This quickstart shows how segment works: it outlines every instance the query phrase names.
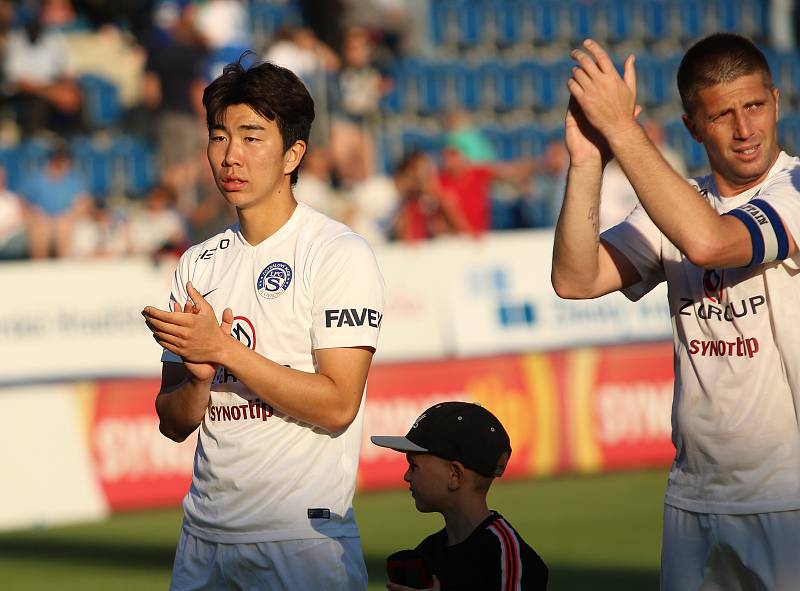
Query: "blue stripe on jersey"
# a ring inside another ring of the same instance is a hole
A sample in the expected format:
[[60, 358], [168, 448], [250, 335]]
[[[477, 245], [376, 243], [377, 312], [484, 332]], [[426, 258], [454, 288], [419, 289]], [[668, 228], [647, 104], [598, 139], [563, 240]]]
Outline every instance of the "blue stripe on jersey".
[[752, 249], [752, 257], [747, 266], [754, 266], [762, 263], [764, 256], [764, 241], [759, 227], [756, 221], [748, 214], [738, 209], [733, 209], [724, 215], [731, 215], [740, 220], [746, 227], [751, 237]]
[[788, 257], [789, 241], [785, 228], [778, 214], [770, 204], [762, 199], [755, 199], [750, 202], [762, 210], [769, 220], [777, 240], [778, 250], [776, 260], [783, 260]]

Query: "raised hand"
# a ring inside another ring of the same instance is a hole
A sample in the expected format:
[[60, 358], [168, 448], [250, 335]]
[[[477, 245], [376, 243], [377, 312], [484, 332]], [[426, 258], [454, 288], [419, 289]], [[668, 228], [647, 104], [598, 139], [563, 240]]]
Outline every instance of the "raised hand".
[[631, 125], [636, 125], [635, 118], [638, 114], [636, 103], [636, 82], [635, 59], [632, 54], [625, 59], [623, 77], [620, 76], [609, 56], [598, 43], [589, 39], [583, 43], [583, 49], [574, 49], [570, 55], [577, 63], [567, 84], [571, 94], [585, 116], [588, 123], [607, 139], [619, 131]]
[[211, 380], [224, 355], [225, 347], [236, 341], [230, 335], [234, 315], [229, 307], [222, 314], [222, 322], [218, 324], [213, 308], [189, 282], [186, 287], [189, 298], [181, 311], [179, 304], [175, 303], [171, 311], [165, 311], [149, 306], [143, 310], [147, 325], [153, 333], [155, 340], [166, 349], [180, 356], [192, 376], [198, 380]]
[[571, 96], [567, 109], [565, 119], [565, 142], [570, 158], [571, 166], [598, 165], [605, 165], [613, 157], [607, 142], [603, 137], [587, 120], [579, 104]]

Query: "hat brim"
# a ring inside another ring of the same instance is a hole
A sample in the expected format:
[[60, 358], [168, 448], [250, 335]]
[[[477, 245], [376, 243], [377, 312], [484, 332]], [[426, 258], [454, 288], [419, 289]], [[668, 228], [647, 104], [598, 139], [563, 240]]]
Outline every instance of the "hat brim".
[[407, 452], [428, 452], [428, 450], [414, 443], [405, 437], [403, 436], [371, 436], [370, 438], [373, 444], [398, 451]]

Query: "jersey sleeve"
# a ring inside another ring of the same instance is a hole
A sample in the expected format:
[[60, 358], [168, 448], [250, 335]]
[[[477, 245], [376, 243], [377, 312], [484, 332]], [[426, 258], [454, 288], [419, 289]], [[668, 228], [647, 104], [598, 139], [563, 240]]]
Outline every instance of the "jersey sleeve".
[[[189, 263], [192, 250], [188, 250], [179, 259], [172, 281], [171, 291], [167, 305], [167, 310], [172, 310], [173, 303], [176, 302], [182, 307], [188, 298], [188, 294], [186, 290], [186, 284], [189, 279]], [[166, 349], [162, 351], [161, 362], [170, 362], [183, 363], [181, 357]]]
[[608, 229], [601, 234], [602, 239], [616, 248], [627, 258], [636, 269], [641, 277], [640, 281], [621, 290], [624, 295], [633, 301], [637, 301], [665, 279], [661, 257], [662, 234], [649, 217], [640, 203], [633, 210], [624, 221]]
[[311, 335], [313, 349], [365, 346], [376, 348], [384, 310], [384, 282], [373, 252], [365, 240], [355, 233], [346, 233], [335, 237], [324, 246], [314, 262], [311, 271], [312, 303], [312, 320]]
[[800, 168], [796, 167], [781, 172], [771, 179], [752, 200], [724, 214], [735, 217], [744, 224], [750, 235], [752, 247], [752, 257], [748, 266], [754, 266], [788, 258], [789, 248], [789, 234], [797, 240], [800, 230]]

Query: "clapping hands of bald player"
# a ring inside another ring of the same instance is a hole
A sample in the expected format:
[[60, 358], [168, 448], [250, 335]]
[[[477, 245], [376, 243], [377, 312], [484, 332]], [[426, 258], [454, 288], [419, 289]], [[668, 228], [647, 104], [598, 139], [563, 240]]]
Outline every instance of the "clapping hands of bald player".
[[221, 323], [217, 322], [214, 309], [193, 286], [189, 281], [186, 286], [189, 297], [182, 309], [179, 303], [171, 302], [172, 311], [166, 311], [150, 306], [141, 311], [155, 340], [166, 349], [180, 356], [191, 375], [198, 380], [211, 380], [216, 372], [216, 366], [224, 364], [226, 348], [237, 342], [230, 334], [234, 316], [230, 307], [224, 310]]
[[600, 133], [604, 138], [608, 139], [632, 126], [638, 125], [635, 119], [639, 110], [636, 105], [636, 83], [635, 58], [631, 54], [625, 61], [621, 78], [609, 56], [597, 42], [589, 39], [583, 42], [583, 49], [575, 49], [569, 54], [578, 64], [572, 68], [572, 76], [567, 83], [571, 96], [590, 125]]

